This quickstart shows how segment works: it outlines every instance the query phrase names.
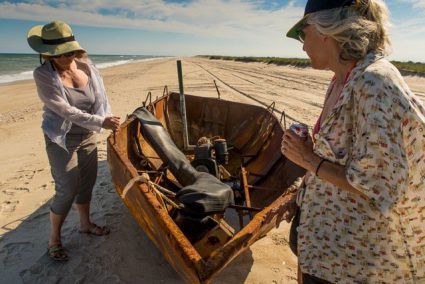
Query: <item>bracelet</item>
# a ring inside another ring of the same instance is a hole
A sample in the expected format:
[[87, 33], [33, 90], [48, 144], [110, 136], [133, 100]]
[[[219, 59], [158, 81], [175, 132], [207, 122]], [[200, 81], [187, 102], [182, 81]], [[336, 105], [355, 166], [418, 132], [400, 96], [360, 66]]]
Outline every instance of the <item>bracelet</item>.
[[318, 176], [318, 173], [320, 168], [323, 163], [323, 162], [328, 161], [326, 159], [322, 158], [317, 167], [315, 173], [316, 176]]

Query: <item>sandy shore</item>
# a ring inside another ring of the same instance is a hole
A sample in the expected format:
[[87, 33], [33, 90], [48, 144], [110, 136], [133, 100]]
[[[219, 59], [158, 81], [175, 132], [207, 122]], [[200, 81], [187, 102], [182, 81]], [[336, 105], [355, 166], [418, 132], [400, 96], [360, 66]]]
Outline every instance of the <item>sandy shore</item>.
[[[45, 150], [41, 124], [42, 105], [38, 98], [33, 80], [0, 86], [0, 283], [182, 283], [179, 277], [136, 223], [115, 192], [112, 185], [106, 159], [106, 142], [107, 132], [98, 135], [99, 155], [99, 171], [92, 204], [93, 221], [101, 225], [106, 224], [113, 230], [107, 237], [92, 237], [78, 233], [78, 216], [75, 210], [71, 210], [63, 229], [63, 244], [69, 250], [70, 261], [65, 264], [52, 263], [46, 255], [47, 241], [50, 227], [48, 218], [49, 202], [54, 192], [54, 186]], [[197, 58], [182, 58], [185, 93], [202, 96], [217, 96], [214, 84], [215, 79], [222, 99], [248, 102], [258, 104], [251, 97], [268, 105], [275, 101], [275, 109], [285, 112], [289, 117], [312, 125], [319, 114], [325, 91], [332, 74], [326, 71], [267, 65], [259, 63], [240, 63], [228, 61], [213, 61]], [[287, 244], [289, 225], [283, 222], [279, 228], [275, 229], [236, 259], [214, 279], [213, 283], [296, 283], [296, 257], [291, 253]], [[152, 92], [153, 97], [161, 96], [165, 85], [172, 91], [178, 91], [178, 86], [175, 57], [118, 66], [101, 70], [114, 114], [119, 115], [123, 119], [144, 101], [148, 92]], [[425, 102], [425, 78], [406, 77], [409, 86]]]

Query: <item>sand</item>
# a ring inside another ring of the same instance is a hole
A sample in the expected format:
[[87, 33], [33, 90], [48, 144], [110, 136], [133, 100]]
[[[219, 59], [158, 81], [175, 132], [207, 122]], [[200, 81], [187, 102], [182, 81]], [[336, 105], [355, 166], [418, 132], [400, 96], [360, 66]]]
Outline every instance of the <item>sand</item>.
[[[111, 226], [112, 232], [108, 236], [96, 237], [78, 233], [78, 214], [72, 209], [63, 228], [63, 243], [69, 252], [70, 260], [63, 264], [53, 263], [46, 255], [47, 241], [50, 228], [49, 219], [49, 203], [54, 193], [54, 184], [47, 159], [41, 126], [42, 105], [36, 93], [34, 82], [30, 80], [0, 86], [0, 283], [184, 283], [137, 224], [114, 190], [107, 164], [105, 139], [109, 134], [108, 130], [98, 135], [99, 159], [99, 171], [92, 202], [92, 220], [98, 224]], [[308, 68], [283, 67], [258, 63], [243, 63], [192, 58], [182, 58], [185, 89], [185, 93], [202, 96], [217, 96], [214, 79], [218, 87], [222, 99], [258, 104], [247, 95], [268, 105], [275, 101], [275, 109], [286, 113], [288, 124], [292, 119], [312, 125], [320, 112], [328, 82], [333, 74], [328, 71], [319, 71]], [[289, 225], [284, 221], [279, 228], [271, 231], [236, 259], [214, 278], [213, 283], [296, 283], [296, 258], [291, 252], [288, 246]], [[172, 91], [178, 91], [176, 58], [167, 58], [123, 65], [101, 70], [114, 114], [121, 116], [122, 120], [145, 100], [148, 92], [152, 92], [153, 98], [161, 96], [165, 85]], [[415, 93], [425, 102], [425, 78], [405, 77]]]

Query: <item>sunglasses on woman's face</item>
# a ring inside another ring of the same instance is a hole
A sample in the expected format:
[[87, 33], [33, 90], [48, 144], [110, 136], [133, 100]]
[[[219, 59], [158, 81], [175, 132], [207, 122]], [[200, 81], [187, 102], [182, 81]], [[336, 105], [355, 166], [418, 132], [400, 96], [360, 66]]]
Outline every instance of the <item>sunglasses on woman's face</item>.
[[70, 58], [76, 55], [77, 54], [73, 51], [71, 52], [69, 52], [67, 53], [54, 56], [50, 56], [53, 58], [59, 58], [63, 56], [67, 57], [65, 58]]
[[303, 30], [299, 30], [301, 31], [298, 31], [298, 36], [299, 42], [300, 40], [303, 44], [305, 40], [305, 34]]
[[298, 36], [299, 42], [300, 40], [303, 44], [304, 43], [306, 35], [304, 31], [304, 29], [308, 27], [310, 25], [308, 24], [304, 24], [298, 31]]

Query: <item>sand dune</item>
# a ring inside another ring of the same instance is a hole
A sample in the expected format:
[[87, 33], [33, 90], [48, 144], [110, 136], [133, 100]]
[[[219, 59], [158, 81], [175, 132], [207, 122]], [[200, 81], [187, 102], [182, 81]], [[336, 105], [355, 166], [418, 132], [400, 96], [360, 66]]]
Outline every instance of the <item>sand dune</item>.
[[[63, 244], [69, 250], [70, 261], [64, 264], [53, 263], [46, 255], [47, 241], [50, 227], [48, 218], [49, 202], [55, 191], [46, 154], [41, 126], [42, 105], [38, 99], [33, 80], [0, 86], [0, 199], [0, 283], [183, 283], [179, 277], [136, 223], [115, 192], [112, 185], [106, 159], [106, 131], [98, 136], [99, 156], [99, 172], [92, 203], [92, 220], [101, 225], [106, 224], [112, 228], [111, 234], [104, 237], [95, 237], [78, 233], [78, 215], [73, 208], [63, 227]], [[288, 123], [292, 120], [302, 121], [312, 125], [319, 114], [327, 84], [332, 76], [330, 72], [253, 63], [242, 63], [194, 58], [182, 58], [185, 93], [202, 96], [217, 96], [214, 79], [223, 99], [268, 105], [275, 101], [275, 110], [286, 112]], [[283, 222], [279, 229], [275, 229], [236, 259], [214, 279], [213, 283], [296, 283], [296, 257], [291, 253], [287, 244], [289, 225]], [[152, 92], [153, 97], [161, 96], [165, 85], [172, 91], [178, 91], [178, 86], [175, 57], [119, 66], [102, 70], [113, 111], [123, 119], [145, 100], [148, 92]], [[407, 77], [406, 79], [412, 90], [425, 100], [425, 78]]]

